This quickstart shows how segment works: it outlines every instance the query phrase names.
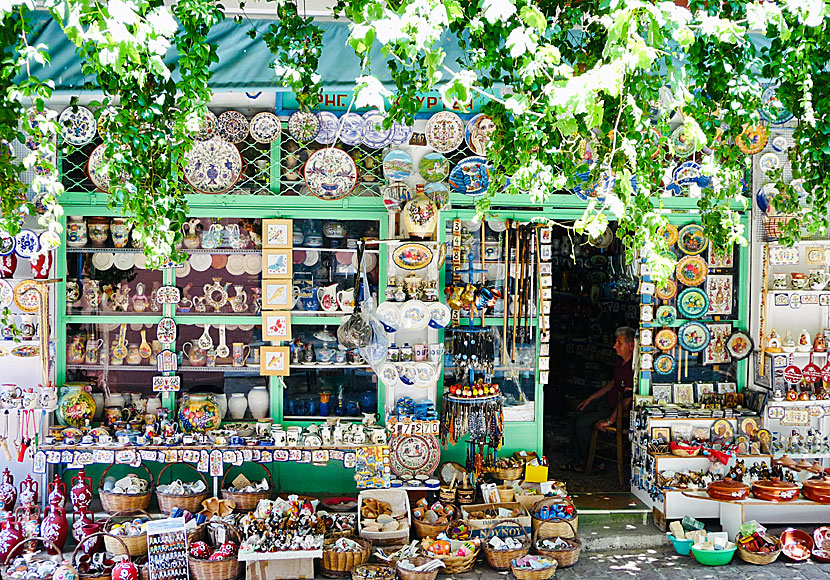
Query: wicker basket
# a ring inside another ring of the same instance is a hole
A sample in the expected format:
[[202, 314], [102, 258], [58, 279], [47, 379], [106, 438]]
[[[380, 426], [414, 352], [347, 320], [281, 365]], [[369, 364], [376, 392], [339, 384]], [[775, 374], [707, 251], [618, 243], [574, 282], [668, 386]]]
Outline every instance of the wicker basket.
[[372, 548], [370, 542], [359, 539], [352, 539], [362, 547], [361, 551], [357, 552], [339, 552], [331, 548], [333, 544], [323, 550], [323, 555], [320, 564], [320, 571], [323, 576], [330, 577], [342, 577], [348, 575], [355, 566], [367, 563], [371, 554]]
[[[489, 565], [495, 570], [502, 571], [511, 569], [511, 560], [523, 557], [529, 553], [530, 545], [530, 540], [524, 527], [517, 520], [503, 520], [491, 526], [485, 530], [482, 536], [482, 549]], [[515, 527], [520, 530], [522, 537], [522, 547], [514, 550], [495, 550], [489, 547], [489, 541], [495, 531], [502, 527]]]
[[525, 494], [519, 495], [514, 495], [514, 501], [521, 504], [530, 513], [538, 503], [543, 500], [546, 499], [545, 496], [539, 493], [530, 495]]
[[758, 565], [766, 565], [775, 562], [781, 553], [782, 548], [780, 540], [778, 538], [774, 538], [776, 546], [776, 550], [768, 554], [761, 554], [750, 551], [744, 548], [737, 542], [737, 551], [740, 558], [746, 562]]
[[160, 511], [165, 514], [170, 514], [175, 506], [192, 513], [196, 513], [200, 511], [202, 507], [202, 502], [209, 497], [208, 483], [204, 475], [197, 470], [192, 464], [186, 463], [171, 463], [164, 466], [158, 475], [157, 482], [161, 483], [163, 474], [166, 470], [175, 465], [182, 465], [188, 467], [197, 474], [205, 485], [205, 491], [197, 493], [178, 495], [164, 493], [156, 490], [156, 494]]
[[394, 567], [382, 564], [361, 564], [356, 566], [352, 570], [352, 576], [353, 580], [394, 580], [396, 577], [396, 571]]
[[578, 514], [571, 519], [567, 520], [560, 518], [554, 518], [547, 520], [540, 519], [536, 515], [542, 507], [563, 503], [573, 505], [569, 498], [553, 497], [537, 502], [531, 513], [531, 528], [534, 536], [542, 539], [554, 537], [574, 537], [578, 527]]
[[104, 543], [107, 551], [115, 555], [125, 553], [122, 549], [122, 545], [126, 547], [126, 552], [132, 558], [142, 556], [147, 554], [147, 538], [146, 533], [136, 536], [117, 536], [118, 540], [112, 539], [115, 537], [110, 531], [114, 519], [119, 518], [128, 518], [131, 516], [142, 515], [149, 519], [153, 519], [145, 510], [128, 510], [123, 512], [119, 512], [110, 516], [104, 524], [103, 531], [110, 534], [104, 537]]
[[439, 499], [442, 503], [449, 504], [456, 502], [456, 487], [448, 485], [441, 485], [439, 491]]
[[513, 457], [517, 459], [523, 460], [526, 464], [538, 458], [538, 454], [534, 451], [529, 451], [524, 455], [517, 451], [513, 453]]
[[[128, 550], [127, 546], [120, 537], [114, 535], [107, 532], [97, 532], [87, 536], [77, 544], [70, 560], [73, 565], [77, 566], [76, 562], [78, 557], [80, 548], [89, 540], [96, 537], [103, 537], [105, 543], [108, 538], [116, 544], [120, 543], [118, 550], [118, 554], [127, 554]], [[96, 574], [86, 574], [79, 572], [79, 580], [109, 580], [112, 575], [112, 568]]]
[[[11, 564], [19, 548], [25, 548], [26, 545], [31, 543], [42, 542], [47, 548], [52, 547], [45, 552], [52, 552], [54, 554], [61, 554], [61, 552], [53, 542], [41, 536], [31, 536], [20, 541], [11, 548], [7, 555], [0, 571], [0, 577], [3, 580], [11, 580], [11, 578], [7, 573], [8, 566]], [[41, 558], [38, 558], [37, 561], [49, 559], [48, 553]], [[52, 576], [50, 575], [38, 580], [51, 580]]]
[[412, 522], [414, 528], [417, 536], [420, 540], [429, 537], [434, 538], [442, 532], [444, 532], [447, 527], [447, 523], [439, 524], [430, 524], [421, 520], [417, 519], [413, 517]]
[[512, 574], [519, 580], [547, 580], [554, 577], [558, 565], [558, 561], [556, 564], [546, 568], [538, 569], [517, 568], [516, 566], [512, 566]]
[[101, 476], [98, 492], [103, 509], [109, 514], [114, 514], [126, 511], [135, 510], [139, 510], [146, 511], [149, 507], [153, 495], [154, 481], [152, 474], [144, 463], [141, 464], [148, 476], [149, 480], [149, 486], [147, 492], [140, 494], [122, 494], [109, 492], [102, 489], [103, 482], [109, 471], [115, 464], [113, 463], [106, 468]]
[[444, 567], [439, 569], [439, 572], [443, 574], [459, 574], [468, 572], [474, 568], [480, 549], [466, 556], [454, 556], [436, 555], [424, 552], [424, 555], [428, 558], [437, 559], [444, 563]]
[[575, 528], [568, 520], [561, 520], [570, 527], [574, 537], [567, 538], [559, 537], [568, 544], [570, 548], [559, 550], [545, 550], [538, 547], [537, 542], [540, 538], [533, 534], [533, 548], [537, 555], [551, 558], [557, 561], [559, 568], [573, 566], [578, 560], [582, 546]]
[[260, 500], [269, 499], [273, 488], [273, 479], [270, 471], [263, 463], [256, 463], [264, 470], [271, 485], [271, 489], [267, 491], [243, 492], [233, 492], [225, 488], [225, 483], [230, 470], [226, 472], [221, 482], [220, 487], [223, 499], [232, 500], [235, 504], [235, 512], [248, 512], [255, 509]]
[[[188, 561], [191, 575], [194, 580], [233, 580], [244, 574], [244, 562], [240, 562], [236, 556], [222, 560], [215, 561], [203, 560], [188, 556]], [[214, 523], [222, 524], [236, 539], [238, 545], [240, 541], [240, 536], [236, 529], [223, 522], [209, 522], [199, 525], [188, 537], [188, 545], [196, 541], [209, 541], [208, 526]]]
[[476, 490], [474, 487], [470, 488], [460, 487], [456, 489], [457, 497], [457, 501], [459, 505], [470, 505], [475, 503]]
[[780, 236], [787, 223], [793, 219], [793, 216], [785, 215], [779, 215], [773, 216], [763, 215], [763, 221], [764, 229], [768, 240], [777, 240]]
[[[435, 580], [439, 570], [437, 569], [430, 571], [414, 571], [405, 569], [400, 567], [400, 562], [396, 562], [396, 568], [401, 579], [402, 580]], [[410, 558], [407, 560], [417, 567], [422, 565], [434, 559], [435, 558], [419, 557]]]
[[497, 468], [493, 469], [492, 473], [495, 478], [501, 480], [518, 480], [523, 478], [524, 470], [524, 466], [516, 466], [518, 467], [504, 468]]

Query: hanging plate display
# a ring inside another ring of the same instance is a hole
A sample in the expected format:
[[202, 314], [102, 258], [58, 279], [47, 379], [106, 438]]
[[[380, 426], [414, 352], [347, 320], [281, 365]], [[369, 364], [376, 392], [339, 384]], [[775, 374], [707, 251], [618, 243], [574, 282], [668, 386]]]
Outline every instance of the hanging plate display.
[[765, 88], [761, 96], [761, 106], [758, 111], [762, 119], [774, 125], [780, 125], [785, 123], [793, 118], [793, 114], [784, 107], [777, 95], [778, 85], [774, 84], [768, 84]]
[[663, 351], [668, 351], [673, 349], [677, 343], [677, 335], [673, 329], [662, 329], [654, 335], [654, 346]]
[[726, 350], [734, 360], [742, 360], [750, 355], [753, 348], [753, 343], [749, 335], [743, 331], [737, 330], [731, 334], [726, 344]]
[[414, 169], [414, 163], [411, 155], [405, 151], [396, 149], [392, 149], [383, 157], [383, 173], [387, 180], [392, 181], [405, 181], [412, 173]]
[[430, 312], [426, 305], [421, 300], [409, 300], [401, 305], [401, 325], [405, 330], [412, 331], [420, 331], [427, 327], [431, 319]]
[[440, 447], [436, 438], [431, 435], [399, 435], [392, 438], [390, 442], [390, 467], [397, 476], [408, 479], [418, 475], [431, 475], [439, 465], [440, 457]]
[[97, 130], [97, 126], [95, 117], [91, 110], [82, 106], [70, 106], [63, 110], [58, 119], [61, 130], [62, 137], [65, 142], [75, 146], [82, 146], [92, 141], [96, 134]]
[[437, 301], [429, 303], [429, 309], [430, 319], [428, 323], [430, 327], [438, 329], [443, 328], [450, 322], [452, 315], [448, 306], [440, 302]]
[[360, 144], [362, 140], [363, 132], [363, 119], [358, 113], [348, 113], [340, 117], [340, 141], [346, 145], [353, 146]]
[[680, 294], [677, 301], [677, 307], [682, 317], [690, 319], [698, 319], [705, 315], [709, 309], [710, 301], [706, 292], [699, 288], [695, 287], [685, 289]]
[[438, 182], [426, 184], [424, 190], [425, 195], [431, 200], [439, 211], [449, 207], [450, 199], [450, 192], [448, 187], [444, 183]]
[[706, 325], [697, 321], [690, 321], [681, 326], [678, 332], [678, 341], [681, 347], [687, 351], [693, 353], [699, 352], [705, 349], [709, 344], [711, 337], [710, 331]]
[[419, 174], [428, 182], [440, 182], [448, 177], [450, 168], [449, 161], [441, 153], [431, 152], [424, 155], [419, 162]]
[[12, 287], [9, 281], [4, 279], [0, 279], [0, 309], [6, 308], [12, 304], [14, 297], [14, 292]]
[[765, 147], [769, 138], [769, 132], [764, 125], [760, 124], [754, 125], [746, 125], [743, 130], [735, 139], [735, 141], [741, 151], [748, 155], [752, 155], [761, 152]]
[[673, 326], [677, 319], [677, 312], [674, 306], [666, 305], [662, 305], [657, 308], [655, 315], [655, 322], [661, 326]]
[[[194, 137], [198, 141], [206, 141], [214, 137], [216, 133], [217, 119], [216, 115], [208, 109], [201, 123], [200, 128]], [[99, 121], [99, 133], [100, 131], [100, 118]]]
[[660, 232], [664, 239], [666, 243], [669, 247], [673, 245], [677, 242], [678, 238], [678, 231], [677, 227], [672, 224], [668, 224]]
[[353, 159], [343, 150], [336, 148], [324, 148], [312, 154], [304, 166], [304, 177], [306, 184], [313, 195], [324, 200], [336, 200], [341, 199], [349, 195], [357, 184], [357, 168]]
[[320, 130], [321, 124], [320, 120], [317, 114], [309, 112], [300, 111], [296, 111], [289, 117], [288, 124], [288, 130], [290, 135], [298, 142], [307, 142], [312, 140], [316, 137]]
[[758, 165], [762, 172], [767, 172], [772, 171], [780, 168], [781, 162], [780, 158], [776, 153], [772, 152], [767, 153], [762, 155], [759, 160]]
[[391, 140], [392, 144], [401, 145], [408, 144], [413, 133], [413, 129], [412, 127], [396, 121], [392, 124], [392, 131]]
[[[381, 303], [376, 310], [376, 314], [381, 323], [384, 327], [385, 331], [389, 333], [397, 331], [400, 327], [400, 309], [397, 303], [385, 301]], [[391, 382], [388, 384], [395, 384]]]
[[470, 119], [466, 125], [464, 137], [467, 147], [476, 155], [481, 156], [485, 156], [492, 135], [496, 129], [495, 124], [491, 118], [483, 114], [477, 114]]
[[101, 167], [104, 160], [105, 148], [105, 144], [100, 144], [92, 152], [87, 162], [87, 173], [91, 181], [97, 188], [105, 193], [109, 191], [110, 181], [109, 173], [103, 171]]
[[378, 110], [370, 110], [363, 114], [363, 126], [362, 143], [372, 148], [379, 149], [384, 147], [391, 143], [392, 133], [392, 128], [385, 129], [383, 125], [386, 115]]
[[249, 129], [250, 135], [256, 142], [264, 144], [269, 144], [275, 141], [279, 137], [282, 128], [280, 119], [273, 113], [267, 111], [258, 113], [250, 120]]
[[395, 264], [400, 268], [407, 270], [419, 270], [426, 267], [432, 262], [433, 254], [431, 250], [425, 245], [418, 243], [407, 243], [399, 246], [393, 250], [392, 257]]
[[678, 262], [676, 269], [676, 277], [679, 283], [689, 286], [698, 286], [705, 280], [708, 272], [708, 268], [705, 261], [699, 256], [686, 256]]
[[468, 157], [459, 162], [450, 173], [448, 181], [452, 191], [458, 192], [470, 196], [475, 196], [484, 194], [488, 190], [490, 180], [489, 169], [485, 157]]
[[18, 256], [25, 259], [29, 259], [40, 250], [40, 244], [38, 236], [35, 232], [29, 229], [21, 229], [15, 237], [15, 250]]
[[674, 148], [676, 155], [682, 157], [688, 157], [696, 151], [695, 143], [691, 136], [686, 133], [684, 124], [674, 130], [671, 135], [671, 142]]
[[433, 115], [427, 123], [426, 130], [426, 135], [427, 145], [431, 147], [436, 151], [443, 153], [447, 153], [455, 150], [460, 146], [464, 139], [465, 131], [465, 127], [463, 122], [457, 114], [449, 111], [443, 111]]
[[97, 126], [97, 132], [102, 136], [106, 134], [112, 118], [117, 114], [118, 110], [115, 107], [109, 106], [103, 109], [98, 109], [98, 116], [96, 124]]
[[422, 388], [427, 388], [433, 385], [436, 380], [436, 370], [434, 366], [426, 362], [419, 362], [415, 364], [416, 377], [415, 380], [415, 385]]
[[385, 385], [392, 387], [396, 387], [399, 381], [399, 376], [396, 367], [393, 363], [384, 363], [379, 369], [378, 374]]
[[16, 243], [15, 238], [5, 231], [0, 230], [0, 256], [5, 256], [9, 255], [14, 252]]
[[338, 118], [334, 113], [327, 111], [322, 111], [317, 114], [320, 121], [320, 129], [315, 138], [315, 142], [325, 145], [331, 145], [335, 143], [337, 139], [337, 134], [340, 126], [340, 122]]
[[659, 299], [666, 300], [670, 300], [676, 296], [677, 292], [677, 284], [673, 280], [669, 279], [664, 282], [658, 285], [655, 290], [655, 296]]
[[676, 360], [671, 354], [664, 353], [657, 356], [654, 360], [653, 367], [656, 373], [663, 375], [668, 375], [674, 372], [676, 364]]
[[26, 313], [35, 313], [38, 309], [40, 301], [40, 294], [36, 282], [32, 280], [25, 280], [17, 285], [14, 290], [14, 303], [20, 310]]
[[708, 245], [708, 240], [704, 234], [703, 229], [699, 224], [688, 224], [679, 231], [678, 238], [678, 248], [684, 253], [688, 255], [697, 255], [703, 252]]
[[238, 144], [245, 140], [249, 133], [249, 123], [245, 115], [240, 112], [233, 110], [222, 112], [218, 117], [218, 134], [221, 139], [234, 144]]
[[187, 181], [197, 192], [208, 194], [218, 194], [226, 192], [234, 186], [242, 173], [243, 165], [241, 154], [235, 145], [217, 137], [208, 140], [195, 143], [192, 148], [185, 156], [184, 174]]

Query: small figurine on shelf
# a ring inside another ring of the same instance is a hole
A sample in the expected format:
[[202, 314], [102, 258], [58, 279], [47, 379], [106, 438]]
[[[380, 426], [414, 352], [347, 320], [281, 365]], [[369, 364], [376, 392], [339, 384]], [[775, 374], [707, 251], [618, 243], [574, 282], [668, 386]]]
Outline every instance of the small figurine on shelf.
[[125, 281], [120, 282], [117, 290], [112, 294], [112, 307], [113, 311], [117, 311], [128, 312], [130, 303], [130, 288]]
[[255, 287], [251, 289], [253, 294], [253, 299], [251, 307], [254, 314], [260, 314], [262, 305], [261, 288], [259, 287]]
[[190, 294], [193, 284], [188, 282], [182, 290], [182, 296], [180, 301], [177, 306], [178, 311], [182, 313], [189, 313], [193, 305], [193, 299]]
[[87, 306], [87, 310], [90, 312], [98, 312], [101, 301], [101, 295], [100, 284], [98, 280], [85, 280], [83, 283], [83, 296]]
[[156, 299], [157, 293], [160, 288], [160, 284], [158, 281], [154, 281], [153, 284], [149, 302], [150, 310], [153, 312], [160, 312], [160, 306]]
[[134, 312], [145, 312], [149, 304], [149, 300], [145, 293], [145, 287], [144, 283], [140, 282], [136, 285], [136, 293], [131, 299]]
[[812, 346], [809, 332], [805, 328], [801, 332], [799, 339], [798, 344], [796, 348], [798, 352], [810, 352]]
[[247, 295], [242, 285], [233, 285], [236, 295], [228, 299], [228, 301], [231, 305], [233, 312], [238, 313], [244, 312], [248, 310]]
[[813, 350], [816, 352], [826, 352], [826, 345], [824, 337], [823, 332], [818, 332], [813, 342]]
[[385, 300], [388, 302], [392, 302], [396, 301], [397, 281], [395, 277], [389, 277], [388, 284], [385, 289]]
[[777, 331], [773, 328], [771, 330], [767, 340], [766, 352], [771, 353], [778, 353], [782, 352], [782, 344], [780, 338], [777, 333]]
[[793, 338], [791, 331], [788, 330], [782, 343], [782, 347], [783, 352], [787, 353], [791, 353], [795, 352], [796, 348], [796, 344]]
[[316, 358], [313, 343], [309, 342], [304, 346], [303, 360], [303, 364], [315, 364]]

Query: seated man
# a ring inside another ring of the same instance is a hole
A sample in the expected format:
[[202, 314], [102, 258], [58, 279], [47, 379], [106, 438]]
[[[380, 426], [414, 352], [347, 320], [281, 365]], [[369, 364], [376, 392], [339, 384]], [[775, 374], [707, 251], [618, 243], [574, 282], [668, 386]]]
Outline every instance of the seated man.
[[629, 327], [620, 327], [615, 332], [616, 341], [613, 348], [618, 356], [615, 366], [612, 380], [581, 402], [577, 407], [579, 412], [573, 421], [572, 436], [571, 442], [574, 462], [569, 468], [579, 471], [584, 471], [588, 456], [593, 426], [596, 424], [602, 431], [616, 421], [617, 404], [621, 393], [625, 397], [624, 402], [631, 399], [634, 385], [634, 372], [632, 366], [632, 361], [635, 343], [635, 330]]

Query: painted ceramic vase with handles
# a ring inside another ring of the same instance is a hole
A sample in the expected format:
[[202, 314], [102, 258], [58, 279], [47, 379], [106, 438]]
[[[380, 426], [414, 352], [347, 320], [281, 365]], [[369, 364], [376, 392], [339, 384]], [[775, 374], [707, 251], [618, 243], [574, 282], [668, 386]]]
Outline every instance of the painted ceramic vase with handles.
[[52, 482], [49, 483], [47, 500], [50, 505], [57, 505], [62, 507], [65, 505], [67, 494], [67, 490], [66, 485], [57, 474], [56, 474]]
[[0, 561], [4, 563], [12, 549], [23, 539], [23, 534], [20, 522], [13, 518], [10, 512], [6, 517], [5, 521], [0, 526]]
[[253, 387], [249, 392], [247, 397], [248, 405], [254, 418], [258, 420], [268, 417], [270, 404], [270, 399], [268, 391], [266, 387], [262, 385]]
[[95, 523], [93, 514], [87, 510], [81, 510], [80, 512], [74, 515], [74, 520], [72, 524], [72, 537], [78, 542], [82, 540], [84, 536], [83, 530], [83, 526]]
[[31, 270], [34, 279], [45, 279], [49, 278], [49, 274], [54, 260], [53, 251], [44, 251], [33, 256], [30, 261]]
[[92, 499], [92, 479], [86, 475], [82, 468], [76, 477], [71, 479], [72, 486], [70, 490], [70, 501], [75, 512], [79, 512], [82, 510], [88, 510]]
[[65, 510], [62, 506], [48, 505], [44, 517], [41, 523], [41, 536], [51, 541], [62, 551], [69, 533], [69, 526]]
[[206, 352], [202, 349], [193, 345], [189, 340], [182, 346], [182, 350], [190, 365], [200, 367], [205, 366], [207, 361], [206, 356]]
[[65, 383], [63, 387], [64, 391], [59, 400], [56, 413], [58, 420], [61, 425], [79, 428], [84, 427], [87, 421], [92, 421], [95, 414], [96, 406], [95, 401], [86, 389], [88, 383], [82, 382], [76, 383]]
[[221, 417], [219, 407], [216, 402], [213, 395], [201, 393], [189, 393], [184, 395], [179, 412], [179, 422], [182, 429], [185, 433], [198, 432], [204, 432], [216, 429], [221, 425]]
[[31, 477], [30, 473], [20, 484], [19, 500], [22, 506], [28, 507], [37, 505], [39, 501], [39, 483]]
[[13, 512], [17, 499], [17, 491], [14, 484], [14, 478], [9, 469], [5, 467], [0, 482], [0, 503], [2, 503], [2, 509], [9, 512]]
[[111, 575], [112, 580], [139, 580], [139, 571], [136, 565], [132, 563], [128, 555], [123, 555], [120, 562], [119, 562], [113, 567]]

